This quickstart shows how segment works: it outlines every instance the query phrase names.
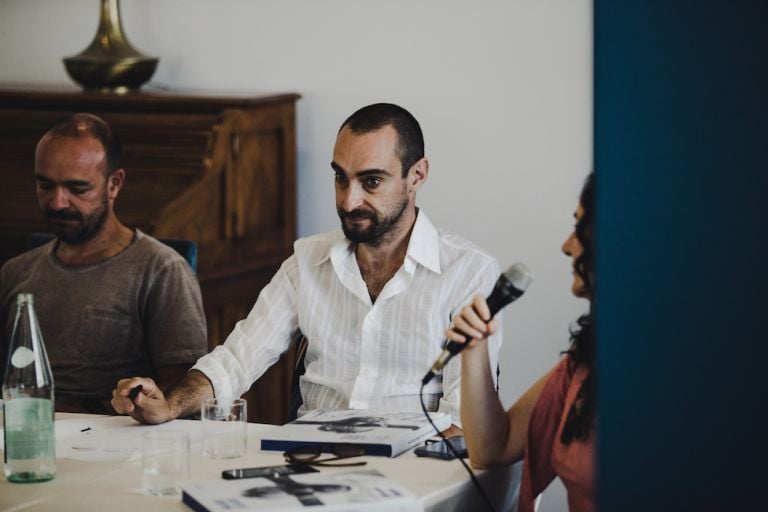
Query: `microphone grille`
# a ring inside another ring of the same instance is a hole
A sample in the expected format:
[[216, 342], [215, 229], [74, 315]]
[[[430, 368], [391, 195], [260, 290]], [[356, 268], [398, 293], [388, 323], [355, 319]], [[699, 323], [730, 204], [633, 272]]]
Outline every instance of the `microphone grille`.
[[504, 275], [514, 287], [521, 291], [525, 291], [528, 287], [533, 279], [533, 275], [526, 265], [518, 262], [510, 266], [504, 273]]

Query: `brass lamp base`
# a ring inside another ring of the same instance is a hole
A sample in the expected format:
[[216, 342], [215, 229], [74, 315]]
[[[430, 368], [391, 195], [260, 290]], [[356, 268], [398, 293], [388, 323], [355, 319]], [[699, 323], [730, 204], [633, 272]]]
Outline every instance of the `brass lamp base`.
[[158, 58], [146, 56], [134, 48], [124, 36], [120, 16], [119, 0], [101, 0], [101, 13], [99, 26], [95, 37], [89, 46], [80, 54], [63, 59], [66, 70], [70, 77], [85, 89], [103, 92], [122, 93], [138, 89], [152, 77], [158, 64]]
[[67, 71], [71, 78], [86, 90], [93, 90], [103, 92], [123, 93], [132, 90], [138, 89], [151, 78], [155, 71], [158, 63], [158, 58], [145, 58], [110, 60], [89, 59], [81, 54], [63, 59]]

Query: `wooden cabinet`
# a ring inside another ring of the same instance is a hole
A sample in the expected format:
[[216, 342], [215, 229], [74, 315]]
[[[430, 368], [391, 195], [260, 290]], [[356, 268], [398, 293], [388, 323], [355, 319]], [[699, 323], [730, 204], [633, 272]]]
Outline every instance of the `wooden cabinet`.
[[[45, 91], [0, 89], [0, 174], [5, 190], [0, 206], [0, 263], [25, 250], [27, 237], [31, 232], [47, 230], [37, 204], [33, 175], [35, 146], [38, 140], [57, 119], [74, 112], [90, 112], [103, 118], [111, 125], [122, 142], [126, 183], [116, 202], [116, 212], [121, 221], [157, 237], [191, 239], [198, 244], [198, 275], [203, 294], [211, 348], [222, 343], [237, 321], [248, 313], [261, 290], [291, 251], [296, 232], [295, 135], [295, 93], [258, 97], [223, 97], [166, 93], [133, 93], [125, 95], [102, 95], [71, 90]], [[293, 364], [290, 352], [254, 385], [249, 394], [249, 420], [279, 424], [287, 417]]]

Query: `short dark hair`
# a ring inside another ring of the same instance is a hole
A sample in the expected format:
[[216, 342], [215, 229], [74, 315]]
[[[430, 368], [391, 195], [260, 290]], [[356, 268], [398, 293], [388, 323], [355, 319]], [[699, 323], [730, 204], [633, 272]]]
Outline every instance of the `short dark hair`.
[[399, 139], [396, 150], [398, 156], [402, 164], [402, 176], [406, 177], [409, 169], [419, 160], [424, 157], [424, 143], [423, 134], [418, 122], [412, 114], [405, 109], [397, 105], [389, 103], [376, 103], [361, 108], [348, 117], [340, 127], [340, 133], [347, 125], [353, 133], [358, 134], [370, 133], [390, 124], [396, 130]]
[[122, 151], [120, 141], [109, 125], [102, 119], [92, 114], [84, 113], [75, 113], [60, 119], [47, 131], [45, 135], [70, 137], [75, 138], [92, 137], [100, 141], [105, 153], [106, 159], [105, 178], [109, 176], [122, 167]]

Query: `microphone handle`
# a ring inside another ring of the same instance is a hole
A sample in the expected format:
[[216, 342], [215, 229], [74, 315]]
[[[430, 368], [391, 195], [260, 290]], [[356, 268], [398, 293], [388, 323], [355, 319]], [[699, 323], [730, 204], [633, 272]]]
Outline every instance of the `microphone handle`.
[[[487, 297], [486, 302], [489, 308], [491, 319], [505, 306], [521, 296], [522, 292], [511, 286], [500, 286], [497, 284], [492, 293]], [[460, 343], [453, 341], [448, 341], [444, 346], [447, 351], [452, 355], [456, 355], [464, 349], [471, 340], [471, 336], [465, 335], [465, 343]]]
[[[519, 289], [507, 278], [506, 274], [502, 274], [496, 283], [490, 295], [487, 297], [486, 302], [489, 308], [490, 316], [492, 318], [505, 306], [519, 298], [524, 292], [529, 282], [523, 282], [523, 290]], [[426, 385], [433, 377], [439, 373], [451, 358], [463, 350], [471, 340], [471, 337], [465, 334], [465, 342], [461, 343], [446, 340], [443, 351], [422, 380], [422, 385]]]
[[487, 297], [486, 302], [489, 308], [491, 319], [505, 306], [523, 294], [521, 293], [516, 294], [504, 293], [495, 293], [495, 289], [493, 293]]

